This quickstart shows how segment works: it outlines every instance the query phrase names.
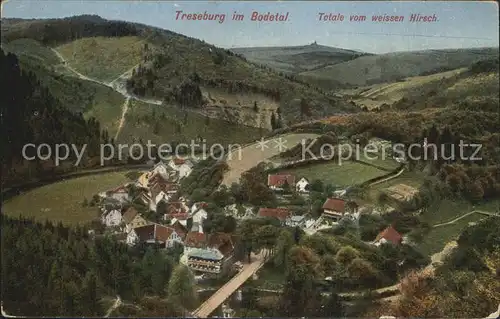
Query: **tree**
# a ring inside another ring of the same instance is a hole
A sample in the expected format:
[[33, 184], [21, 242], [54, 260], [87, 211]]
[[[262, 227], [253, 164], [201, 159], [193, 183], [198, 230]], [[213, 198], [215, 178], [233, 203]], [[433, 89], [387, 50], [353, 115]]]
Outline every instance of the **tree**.
[[320, 308], [321, 297], [315, 283], [317, 279], [324, 277], [320, 265], [320, 258], [309, 248], [302, 246], [295, 246], [291, 248], [287, 257], [285, 275], [285, 285], [280, 304], [283, 314], [287, 316], [315, 316]]
[[278, 228], [272, 225], [266, 225], [258, 228], [255, 234], [255, 247], [271, 250], [271, 254], [276, 244], [277, 239], [279, 232], [278, 233]]
[[357, 250], [350, 246], [343, 246], [337, 253], [335, 258], [337, 262], [341, 264], [346, 265], [350, 263], [356, 258], [359, 256], [359, 252]]
[[272, 130], [274, 130], [278, 128], [278, 124], [277, 122], [276, 115], [273, 113], [272, 113], [270, 121]]
[[290, 249], [294, 246], [295, 242], [292, 234], [288, 230], [284, 229], [285, 230], [281, 230], [275, 244], [273, 260], [275, 267], [279, 268], [286, 265], [286, 259]]
[[168, 298], [173, 304], [177, 304], [181, 306], [185, 309], [190, 310], [196, 306], [198, 297], [195, 288], [195, 284], [194, 277], [192, 273], [188, 267], [180, 263], [174, 270], [170, 279], [167, 290]]
[[97, 290], [97, 278], [94, 272], [88, 272], [84, 278], [82, 296], [82, 300], [86, 310], [86, 315], [91, 316], [98, 316], [101, 312]]

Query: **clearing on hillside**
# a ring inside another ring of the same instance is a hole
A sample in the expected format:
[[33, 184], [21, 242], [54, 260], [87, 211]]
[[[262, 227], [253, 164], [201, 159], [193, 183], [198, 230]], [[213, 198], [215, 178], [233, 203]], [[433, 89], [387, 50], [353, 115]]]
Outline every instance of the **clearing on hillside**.
[[141, 62], [142, 49], [146, 41], [138, 37], [132, 36], [114, 37], [110, 38], [102, 37], [84, 38], [59, 46], [56, 49], [67, 61], [75, 70], [91, 78], [106, 82], [110, 82], [115, 79]]
[[292, 147], [300, 143], [304, 140], [313, 139], [320, 135], [305, 133], [303, 134], [288, 134], [279, 136], [265, 140], [265, 145], [262, 147], [261, 141], [248, 145], [240, 150], [236, 150], [228, 155], [227, 163], [229, 167], [229, 170], [224, 177], [222, 184], [229, 186], [234, 182], [238, 183], [242, 173], [256, 166], [261, 162], [267, 160]]
[[93, 196], [100, 192], [115, 188], [125, 183], [130, 182], [130, 179], [126, 176], [127, 172], [113, 172], [81, 177], [66, 180], [43, 186], [29, 191], [4, 202], [2, 212], [13, 217], [17, 217], [21, 215], [24, 217], [32, 217], [38, 220], [43, 221], [47, 219], [53, 221], [60, 221], [67, 225], [73, 224], [90, 222], [98, 216], [98, 207], [84, 207], [82, 204], [85, 198], [90, 201]]
[[352, 90], [344, 90], [338, 93], [340, 94], [344, 94], [359, 106], [368, 108], [369, 110], [378, 108], [383, 105], [386, 104], [390, 106], [402, 99], [402, 98], [414, 95], [421, 92], [425, 88], [433, 85], [437, 86], [440, 81], [456, 76], [466, 71], [466, 68], [462, 68], [454, 70], [430, 75], [410, 77], [399, 82], [378, 84], [367, 87], [360, 88]]

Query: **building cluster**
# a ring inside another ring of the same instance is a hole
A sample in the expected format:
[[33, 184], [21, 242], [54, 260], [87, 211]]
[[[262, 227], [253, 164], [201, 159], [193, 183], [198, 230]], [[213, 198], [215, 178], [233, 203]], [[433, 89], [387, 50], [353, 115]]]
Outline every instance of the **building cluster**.
[[[114, 231], [115, 237], [131, 246], [140, 245], [152, 245], [166, 249], [174, 248], [175, 244], [183, 246], [183, 255], [180, 260], [194, 271], [218, 275], [224, 273], [233, 263], [234, 239], [230, 234], [222, 233], [206, 234], [203, 230], [203, 221], [208, 218], [207, 204], [203, 202], [191, 203], [179, 195], [179, 184], [182, 179], [190, 175], [194, 165], [189, 159], [173, 158], [167, 163], [159, 162], [149, 171], [142, 174], [137, 181], [100, 194], [101, 200], [101, 220], [104, 225]], [[150, 211], [160, 215], [161, 223], [148, 220], [140, 213], [131, 202], [138, 201]]]

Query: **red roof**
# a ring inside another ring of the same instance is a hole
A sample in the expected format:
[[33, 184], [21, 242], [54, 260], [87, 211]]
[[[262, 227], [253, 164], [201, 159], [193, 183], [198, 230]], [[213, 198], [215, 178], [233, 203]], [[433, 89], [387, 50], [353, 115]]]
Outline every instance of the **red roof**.
[[335, 198], [328, 198], [325, 202], [322, 207], [324, 209], [338, 212], [343, 213], [345, 212], [345, 201], [341, 199]]
[[168, 215], [179, 214], [183, 214], [187, 213], [185, 207], [182, 202], [170, 202], [168, 205], [167, 209], [167, 213]]
[[273, 186], [277, 187], [281, 186], [285, 184], [286, 180], [291, 187], [295, 184], [295, 176], [286, 174], [269, 174], [268, 177], [268, 186]]
[[292, 214], [291, 213], [288, 209], [284, 208], [260, 208], [258, 212], [258, 216], [263, 217], [273, 217], [283, 221], [288, 217]]
[[161, 225], [157, 224], [152, 224], [144, 226], [135, 228], [134, 230], [141, 242], [150, 241], [152, 240], [165, 242], [171, 235], [175, 230], [174, 228]]
[[173, 233], [175, 232], [175, 229], [171, 227], [168, 227], [160, 225], [155, 225], [156, 227], [155, 238], [159, 241], [161, 241], [166, 242], [172, 234]]
[[178, 221], [176, 221], [172, 226], [176, 231], [179, 236], [183, 239], [184, 239], [187, 233], [187, 229]]
[[391, 225], [385, 229], [376, 237], [375, 241], [379, 241], [379, 240], [383, 239], [394, 244], [398, 244], [401, 243], [403, 236], [397, 232]]
[[189, 231], [185, 239], [185, 246], [190, 247], [202, 248], [205, 246], [206, 242], [206, 233], [194, 232], [190, 232]]

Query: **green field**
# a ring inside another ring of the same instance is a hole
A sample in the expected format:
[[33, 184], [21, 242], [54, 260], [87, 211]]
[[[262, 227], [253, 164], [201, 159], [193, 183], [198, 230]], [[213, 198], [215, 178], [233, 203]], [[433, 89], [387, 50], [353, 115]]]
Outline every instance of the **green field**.
[[320, 179], [325, 183], [334, 185], [340, 187], [350, 186], [361, 183], [373, 178], [386, 174], [387, 172], [376, 168], [372, 166], [357, 162], [349, 161], [342, 162], [340, 166], [338, 160], [334, 160], [329, 162], [282, 170], [279, 172], [284, 172], [292, 174], [298, 178], [305, 177], [311, 181]]
[[75, 70], [89, 77], [104, 81], [111, 81], [136, 65], [141, 61], [141, 51], [145, 42], [144, 40], [137, 37], [129, 36], [128, 37], [110, 38], [103, 37], [83, 38], [60, 46], [56, 48], [57, 50]]
[[93, 195], [119, 186], [130, 181], [126, 176], [127, 172], [112, 172], [70, 179], [36, 188], [13, 198], [3, 203], [3, 213], [15, 217], [21, 216], [28, 217], [32, 217], [38, 220], [45, 220], [60, 221], [67, 225], [88, 222], [94, 219], [99, 215], [96, 207], [83, 207], [82, 203], [85, 197], [89, 202]]
[[119, 142], [129, 143], [139, 139], [145, 141], [150, 140], [154, 143], [170, 143], [174, 141], [188, 143], [200, 136], [207, 140], [207, 144], [220, 143], [224, 145], [248, 142], [259, 138], [261, 134], [265, 134], [269, 131], [231, 123], [220, 119], [208, 118], [198, 113], [190, 111], [183, 111], [176, 107], [152, 105], [138, 101], [131, 101], [129, 107], [122, 130], [118, 138]]

